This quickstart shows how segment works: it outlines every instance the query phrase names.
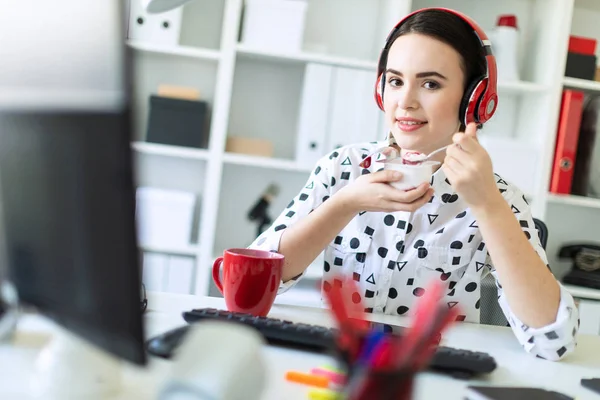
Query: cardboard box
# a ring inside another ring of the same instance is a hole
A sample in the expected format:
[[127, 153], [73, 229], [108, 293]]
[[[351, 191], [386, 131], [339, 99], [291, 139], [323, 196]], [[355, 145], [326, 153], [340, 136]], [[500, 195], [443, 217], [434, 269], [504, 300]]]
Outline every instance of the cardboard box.
[[158, 96], [165, 97], [182, 99], [189, 100], [200, 100], [200, 91], [194, 88], [163, 84], [158, 86]]
[[226, 144], [226, 152], [267, 157], [273, 157], [273, 145], [270, 141], [263, 139], [240, 137], [228, 137]]

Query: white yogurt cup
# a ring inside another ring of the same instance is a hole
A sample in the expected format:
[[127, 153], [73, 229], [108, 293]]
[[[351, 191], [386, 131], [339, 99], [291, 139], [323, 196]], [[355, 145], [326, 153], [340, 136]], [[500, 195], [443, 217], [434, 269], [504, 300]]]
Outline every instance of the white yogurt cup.
[[426, 161], [418, 165], [402, 164], [401, 161], [390, 161], [384, 163], [384, 168], [387, 170], [394, 170], [402, 173], [402, 177], [398, 181], [390, 182], [390, 185], [400, 190], [407, 190], [415, 188], [421, 184], [426, 182], [430, 182], [434, 167], [440, 165], [440, 162], [434, 161]]

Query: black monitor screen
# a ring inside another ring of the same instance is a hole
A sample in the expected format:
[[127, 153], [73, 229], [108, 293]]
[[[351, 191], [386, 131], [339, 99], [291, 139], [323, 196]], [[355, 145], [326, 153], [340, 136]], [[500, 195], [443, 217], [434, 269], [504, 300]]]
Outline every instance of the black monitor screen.
[[135, 198], [132, 176], [128, 112], [86, 111], [61, 112], [57, 111], [0, 112], [0, 178], [6, 246], [10, 278], [16, 286], [21, 301], [32, 305], [75, 332], [117, 355], [135, 362], [144, 362], [142, 327], [140, 304], [140, 273], [135, 231]]

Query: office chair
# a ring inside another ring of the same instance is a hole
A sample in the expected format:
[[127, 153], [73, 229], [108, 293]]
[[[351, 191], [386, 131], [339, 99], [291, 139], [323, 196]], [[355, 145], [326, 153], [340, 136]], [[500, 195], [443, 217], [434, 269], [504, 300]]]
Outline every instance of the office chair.
[[[480, 319], [480, 323], [489, 325], [510, 326], [498, 302], [498, 294], [495, 279], [492, 274], [487, 274], [481, 281], [481, 298], [480, 302], [481, 306]], [[536, 228], [541, 245], [545, 250], [548, 240], [548, 229], [545, 223], [537, 218], [533, 218], [535, 228]]]

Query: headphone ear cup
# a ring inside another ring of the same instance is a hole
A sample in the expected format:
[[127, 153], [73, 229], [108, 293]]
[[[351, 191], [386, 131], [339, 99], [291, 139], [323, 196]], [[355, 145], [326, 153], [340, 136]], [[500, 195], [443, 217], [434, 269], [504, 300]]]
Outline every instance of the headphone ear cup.
[[480, 96], [472, 98], [478, 87], [482, 81], [481, 79], [476, 79], [469, 84], [464, 94], [460, 104], [459, 113], [459, 121], [466, 126], [470, 122], [478, 122], [478, 116], [474, 114], [476, 113], [478, 108], [477, 105], [480, 100]]
[[376, 82], [376, 88], [375, 99], [378, 106], [382, 111], [384, 110], [383, 101], [383, 87], [384, 77], [383, 79], [384, 74], [383, 74], [378, 77], [378, 78]]

